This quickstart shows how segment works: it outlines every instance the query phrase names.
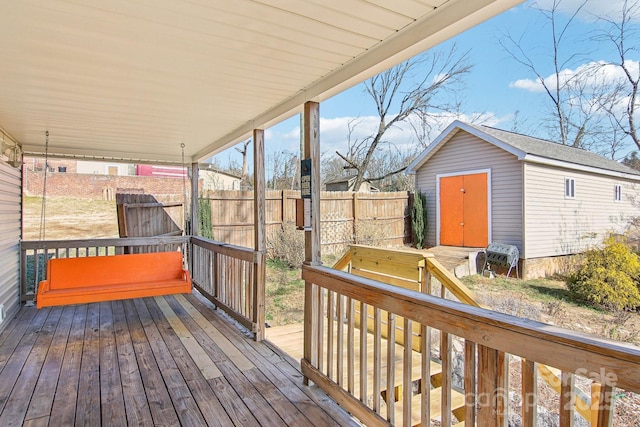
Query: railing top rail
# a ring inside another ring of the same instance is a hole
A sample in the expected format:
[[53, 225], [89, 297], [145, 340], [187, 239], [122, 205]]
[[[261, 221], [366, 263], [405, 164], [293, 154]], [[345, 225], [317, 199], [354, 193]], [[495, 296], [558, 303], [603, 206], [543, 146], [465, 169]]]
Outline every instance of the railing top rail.
[[188, 242], [188, 236], [163, 236], [161, 237], [145, 237], [123, 238], [104, 238], [90, 239], [68, 240], [61, 240], [31, 241], [26, 240], [21, 242], [21, 246], [23, 250], [28, 249], [40, 249], [44, 246], [49, 249], [84, 247], [102, 247], [111, 246], [118, 247], [155, 245], [176, 244], [182, 244]]
[[196, 236], [191, 236], [191, 241], [194, 245], [208, 249], [221, 254], [226, 255], [246, 261], [250, 262], [254, 262], [257, 251], [253, 249], [212, 240]]
[[546, 324], [452, 301], [389, 285], [325, 267], [303, 265], [303, 279], [352, 298], [472, 341], [491, 348], [582, 375], [612, 386], [619, 386], [629, 391], [640, 392], [640, 348], [607, 339], [591, 336]]

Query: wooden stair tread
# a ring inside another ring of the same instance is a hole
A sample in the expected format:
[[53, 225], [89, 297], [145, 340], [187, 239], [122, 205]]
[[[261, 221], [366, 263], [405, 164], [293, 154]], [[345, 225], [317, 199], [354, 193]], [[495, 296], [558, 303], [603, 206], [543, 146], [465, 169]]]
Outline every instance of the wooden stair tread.
[[[303, 324], [293, 324], [266, 329], [267, 339], [298, 361], [303, 358]], [[403, 377], [402, 364], [404, 347], [396, 343], [395, 352], [395, 389], [396, 395], [401, 394]], [[367, 394], [372, 395], [373, 373], [372, 369], [373, 363], [373, 335], [368, 332], [367, 345], [367, 364], [369, 371], [367, 376], [368, 390]], [[420, 380], [421, 376], [421, 363], [422, 353], [412, 350], [412, 381]], [[344, 347], [343, 362], [345, 366], [343, 384], [346, 384], [347, 358], [347, 326], [344, 324]], [[430, 366], [431, 377], [441, 374], [442, 370], [441, 364], [431, 359]], [[387, 370], [386, 363], [382, 363], [380, 375], [381, 383], [381, 392], [385, 390]], [[355, 391], [359, 393], [360, 370], [356, 368], [354, 372]], [[387, 355], [387, 340], [382, 340], [381, 355]], [[326, 352], [327, 344], [327, 328], [324, 328], [323, 333], [324, 337], [323, 346]], [[354, 346], [358, 348], [360, 341], [359, 332], [354, 336]], [[356, 366], [358, 366], [360, 353], [357, 349], [354, 354]]]
[[[440, 419], [442, 409], [441, 405], [442, 401], [442, 388], [438, 387], [430, 390], [430, 411], [431, 419]], [[415, 394], [411, 400], [411, 426], [421, 426], [421, 411], [418, 409], [421, 408], [421, 394]], [[453, 390], [451, 392], [451, 411], [463, 408], [465, 405], [465, 395], [457, 391]], [[403, 418], [403, 410], [402, 399], [394, 404], [396, 425], [401, 425]], [[456, 426], [460, 425], [464, 426], [464, 422], [456, 424]]]

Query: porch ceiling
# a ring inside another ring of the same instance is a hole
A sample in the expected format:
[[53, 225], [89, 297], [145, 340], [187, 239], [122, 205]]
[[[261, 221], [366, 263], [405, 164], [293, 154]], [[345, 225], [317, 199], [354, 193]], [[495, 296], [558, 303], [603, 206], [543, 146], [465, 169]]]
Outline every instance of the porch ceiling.
[[49, 130], [51, 154], [146, 161], [180, 162], [180, 143], [184, 142], [187, 161], [199, 161], [249, 136], [252, 129], [266, 127], [298, 112], [305, 100], [320, 101], [519, 3], [523, 0], [211, 0], [104, 0], [98, 3], [80, 0], [26, 0], [0, 2], [0, 53], [0, 126], [21, 143], [26, 154], [40, 154], [44, 152], [45, 130]]

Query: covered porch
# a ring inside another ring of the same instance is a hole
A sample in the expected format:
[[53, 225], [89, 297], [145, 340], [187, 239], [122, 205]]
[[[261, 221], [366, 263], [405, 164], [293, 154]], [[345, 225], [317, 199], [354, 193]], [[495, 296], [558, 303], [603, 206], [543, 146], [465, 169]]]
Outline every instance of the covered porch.
[[[346, 425], [354, 423], [351, 414], [367, 425], [501, 426], [507, 424], [509, 371], [504, 359], [510, 354], [521, 358], [522, 425], [536, 426], [537, 363], [557, 367], [561, 380], [558, 410], [561, 425], [571, 425], [576, 410], [589, 414], [591, 425], [610, 426], [614, 410], [614, 390], [640, 392], [640, 351], [636, 348], [502, 315], [320, 266], [320, 103], [333, 95], [516, 4], [519, 0], [379, 1], [241, 1], [187, 2], [167, 0], [151, 4], [107, 0], [98, 6], [61, 0], [5, 2], [0, 9], [7, 22], [0, 29], [3, 71], [0, 75], [0, 129], [3, 143], [0, 164], [0, 364], [0, 425], [137, 424], [196, 425]], [[253, 138], [254, 186], [254, 247], [242, 248], [198, 237], [197, 226], [179, 237], [23, 242], [21, 156], [64, 157], [191, 166], [191, 224], [197, 224], [198, 163], [248, 138]], [[301, 158], [311, 160], [309, 222], [305, 232], [305, 314], [303, 355], [300, 368], [262, 342], [264, 336], [265, 228], [265, 128], [301, 112]], [[35, 297], [26, 282], [28, 258], [110, 256], [136, 245], [148, 251], [182, 250], [198, 294], [103, 302], [37, 310], [22, 305]], [[580, 409], [571, 404], [578, 377], [589, 381], [589, 400]], [[438, 357], [442, 371], [439, 395], [430, 394], [431, 360]], [[454, 354], [463, 352], [464, 370], [462, 384], [453, 383]], [[429, 268], [422, 277], [424, 289], [443, 272]], [[462, 391], [464, 410], [453, 404]]]

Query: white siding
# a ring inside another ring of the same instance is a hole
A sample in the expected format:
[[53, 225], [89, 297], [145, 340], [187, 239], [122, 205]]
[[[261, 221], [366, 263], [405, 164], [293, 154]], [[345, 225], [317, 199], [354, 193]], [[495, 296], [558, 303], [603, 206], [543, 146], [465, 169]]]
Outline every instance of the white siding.
[[[578, 171], [573, 171], [541, 165], [526, 163], [524, 167], [526, 180], [525, 193], [526, 250], [528, 258], [545, 257], [578, 253], [600, 243], [611, 231], [619, 233], [624, 232], [631, 216], [638, 215], [638, 209], [633, 207], [633, 201], [638, 192], [638, 184], [620, 179]], [[575, 199], [565, 199], [565, 178], [573, 178], [575, 182]], [[622, 201], [614, 202], [614, 189], [616, 184], [622, 185]]]
[[427, 195], [428, 225], [427, 244], [431, 246], [436, 244], [437, 240], [436, 231], [436, 217], [437, 213], [436, 198], [437, 191], [436, 176], [440, 174], [461, 173], [468, 171], [483, 169], [491, 169], [491, 215], [492, 235], [488, 237], [490, 242], [497, 242], [516, 245], [522, 255], [522, 164], [516, 157], [494, 146], [483, 140], [463, 131], [459, 131], [432, 156], [416, 173], [416, 187]]
[[0, 330], [4, 329], [10, 319], [19, 308], [19, 264], [21, 229], [21, 174], [19, 170], [12, 167], [0, 160], [0, 304], [4, 305], [5, 319], [0, 325]]

